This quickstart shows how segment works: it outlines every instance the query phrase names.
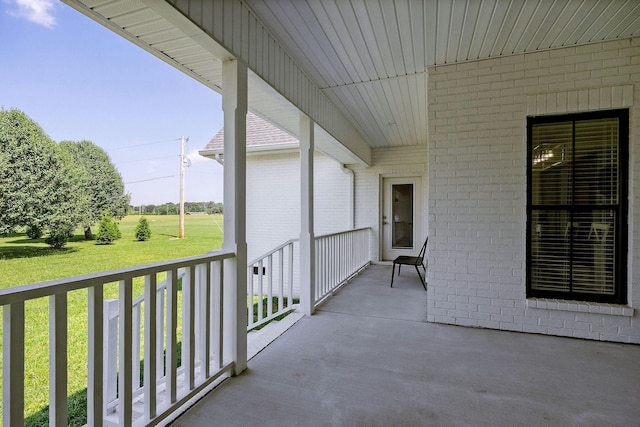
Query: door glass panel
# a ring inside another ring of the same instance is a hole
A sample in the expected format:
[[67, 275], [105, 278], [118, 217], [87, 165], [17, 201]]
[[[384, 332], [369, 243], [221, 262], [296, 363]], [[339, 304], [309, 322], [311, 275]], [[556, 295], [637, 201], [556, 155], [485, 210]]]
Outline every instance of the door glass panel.
[[413, 184], [394, 184], [392, 187], [392, 195], [393, 199], [392, 208], [392, 248], [413, 248], [414, 225], [413, 214], [414, 210], [413, 189]]

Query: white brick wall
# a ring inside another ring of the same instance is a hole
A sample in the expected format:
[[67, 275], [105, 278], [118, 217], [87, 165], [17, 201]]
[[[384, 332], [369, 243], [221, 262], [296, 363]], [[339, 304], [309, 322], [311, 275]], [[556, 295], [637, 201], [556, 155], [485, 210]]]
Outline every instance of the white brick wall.
[[356, 219], [356, 228], [363, 227], [372, 227], [371, 260], [375, 262], [381, 260], [380, 251], [380, 218], [382, 194], [382, 179], [386, 177], [422, 177], [422, 198], [422, 216], [420, 220], [423, 234], [427, 232], [428, 207], [427, 202], [427, 144], [421, 146], [417, 146], [376, 149], [372, 150], [372, 166], [367, 168], [354, 165], [348, 166], [355, 172], [355, 179], [356, 199], [355, 203]]
[[[429, 221], [430, 249], [428, 279], [429, 286], [427, 315], [428, 321], [481, 327], [603, 340], [640, 343], [640, 268], [633, 270], [638, 257], [634, 249], [640, 241], [640, 228], [633, 227], [640, 219], [640, 197], [634, 197], [640, 184], [640, 38], [636, 38], [432, 68], [429, 72]], [[588, 111], [630, 106], [630, 181], [628, 307], [549, 300], [527, 300], [525, 287], [526, 259], [526, 116], [530, 115]]]

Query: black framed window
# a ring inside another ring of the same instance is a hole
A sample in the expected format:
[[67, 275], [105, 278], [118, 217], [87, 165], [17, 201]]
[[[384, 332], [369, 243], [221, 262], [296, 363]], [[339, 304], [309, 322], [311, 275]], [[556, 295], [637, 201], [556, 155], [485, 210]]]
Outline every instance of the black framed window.
[[527, 254], [527, 296], [617, 303], [626, 304], [627, 206], [628, 182], [628, 110], [605, 111], [555, 116], [528, 117], [527, 124], [528, 163]]

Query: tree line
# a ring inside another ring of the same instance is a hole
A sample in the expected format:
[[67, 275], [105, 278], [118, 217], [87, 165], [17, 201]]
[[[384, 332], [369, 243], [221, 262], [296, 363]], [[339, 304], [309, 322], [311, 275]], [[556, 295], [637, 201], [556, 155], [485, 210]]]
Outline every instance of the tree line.
[[[163, 204], [155, 205], [157, 204], [139, 205], [135, 206], [131, 205], [129, 207], [129, 214], [162, 215], [179, 215], [179, 204], [169, 202]], [[223, 204], [210, 201], [206, 202], [184, 202], [185, 213], [223, 214]]]
[[104, 215], [119, 219], [127, 214], [130, 198], [125, 192], [124, 183], [120, 174], [105, 151], [90, 141], [64, 141], [57, 143], [50, 138], [38, 124], [18, 109], [0, 110], [0, 236], [12, 233], [21, 227], [27, 230], [27, 234], [31, 239], [46, 236], [46, 242], [53, 247], [63, 247], [78, 225], [82, 225], [87, 240], [93, 237], [91, 229]]

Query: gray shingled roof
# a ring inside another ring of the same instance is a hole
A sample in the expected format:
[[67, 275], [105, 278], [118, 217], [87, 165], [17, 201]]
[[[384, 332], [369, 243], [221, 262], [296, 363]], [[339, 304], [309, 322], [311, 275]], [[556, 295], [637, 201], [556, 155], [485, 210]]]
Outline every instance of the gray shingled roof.
[[[283, 131], [255, 114], [248, 112], [246, 121], [247, 133], [246, 137], [247, 141], [247, 147], [253, 147], [253, 151], [259, 151], [259, 147], [267, 147], [274, 148], [274, 146], [282, 145], [285, 146], [297, 145], [298, 141], [295, 137]], [[224, 128], [222, 128], [200, 152], [206, 152], [213, 153], [217, 152], [222, 153], [224, 142]]]

